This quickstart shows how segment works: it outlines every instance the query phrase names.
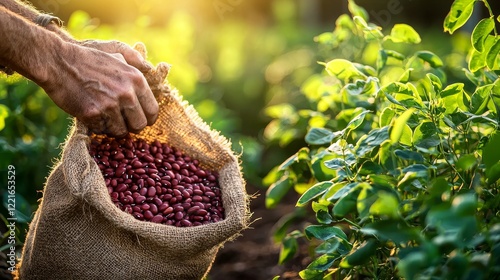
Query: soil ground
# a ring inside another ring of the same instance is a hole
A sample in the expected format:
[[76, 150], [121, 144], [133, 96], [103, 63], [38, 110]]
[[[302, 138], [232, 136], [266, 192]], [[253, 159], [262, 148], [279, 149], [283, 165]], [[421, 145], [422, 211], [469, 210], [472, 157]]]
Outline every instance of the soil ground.
[[209, 280], [229, 280], [233, 279], [242, 280], [271, 280], [275, 276], [279, 275], [281, 279], [300, 279], [297, 272], [305, 268], [300, 263], [300, 258], [294, 259], [290, 264], [284, 265], [278, 265], [280, 246], [272, 241], [272, 232], [274, 224], [284, 215], [293, 211], [295, 202], [293, 199], [289, 199], [275, 208], [270, 210], [265, 207], [265, 189], [258, 189], [252, 186], [247, 186], [247, 191], [249, 194], [258, 193], [257, 197], [251, 201], [250, 209], [253, 213], [253, 217], [254, 221], [251, 229], [244, 231], [242, 236], [238, 237], [235, 241], [228, 242], [219, 252], [209, 275]]

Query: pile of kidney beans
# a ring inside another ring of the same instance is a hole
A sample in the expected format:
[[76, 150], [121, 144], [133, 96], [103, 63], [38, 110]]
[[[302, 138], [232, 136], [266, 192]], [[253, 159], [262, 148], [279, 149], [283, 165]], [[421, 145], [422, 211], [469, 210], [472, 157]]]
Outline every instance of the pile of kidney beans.
[[129, 135], [123, 138], [99, 137], [93, 137], [90, 146], [90, 154], [98, 165], [104, 177], [106, 185], [112, 201], [118, 208], [132, 215], [139, 220], [181, 227], [196, 226], [219, 221], [225, 219], [217, 173], [201, 168], [197, 159], [193, 159], [179, 150], [164, 143], [157, 141], [149, 143], [142, 139], [133, 138]]

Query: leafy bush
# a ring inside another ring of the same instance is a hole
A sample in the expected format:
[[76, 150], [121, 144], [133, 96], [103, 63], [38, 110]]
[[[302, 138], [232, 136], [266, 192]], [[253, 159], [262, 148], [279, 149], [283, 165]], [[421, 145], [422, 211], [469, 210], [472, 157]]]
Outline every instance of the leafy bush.
[[[316, 40], [324, 46], [335, 48], [355, 45], [350, 49], [359, 51], [352, 59], [336, 58], [324, 63], [325, 71], [312, 76], [301, 87], [311, 106], [309, 110], [289, 110], [286, 117], [302, 125], [293, 127], [296, 136], [302, 134], [308, 146], [302, 148], [279, 166], [275, 167], [264, 180], [270, 186], [266, 195], [266, 205], [273, 209], [293, 188], [299, 195], [295, 211], [277, 223], [274, 237], [282, 246], [279, 262], [284, 263], [292, 259], [300, 249], [298, 244], [307, 243], [313, 261], [298, 274], [304, 279], [487, 279], [500, 276], [500, 199], [499, 191], [500, 167], [500, 135], [497, 131], [499, 126], [500, 94], [499, 64], [500, 40], [495, 24], [500, 21], [492, 12], [486, 0], [482, 1], [491, 15], [478, 23], [472, 32], [468, 58], [468, 69], [463, 69], [467, 82], [448, 82], [443, 60], [433, 52], [421, 49], [416, 51], [405, 46], [420, 44], [421, 38], [414, 28], [405, 24], [395, 24], [386, 36], [381, 27], [368, 22], [367, 12], [351, 0], [348, 7], [352, 17], [344, 14], [337, 19], [334, 31], [321, 34]], [[455, 0], [444, 22], [444, 30], [452, 34], [469, 20], [475, 5], [475, 0]], [[376, 52], [376, 61], [371, 65], [361, 62], [364, 52]]]

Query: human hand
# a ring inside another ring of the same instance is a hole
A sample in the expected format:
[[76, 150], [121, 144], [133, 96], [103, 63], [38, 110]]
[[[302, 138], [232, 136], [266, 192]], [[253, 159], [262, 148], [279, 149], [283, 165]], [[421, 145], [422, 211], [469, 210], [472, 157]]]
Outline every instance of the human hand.
[[121, 54], [127, 63], [132, 66], [144, 73], [150, 72], [153, 68], [153, 65], [150, 64], [141, 53], [122, 42], [113, 40], [112, 41], [92, 40], [85, 40], [78, 43], [81, 45], [87, 47], [93, 48], [107, 53], [114, 54]]
[[47, 80], [38, 82], [56, 104], [65, 111], [87, 125], [92, 132], [100, 134], [107, 134], [111, 136], [123, 136], [129, 132], [138, 133], [147, 125], [151, 125], [155, 122], [158, 115], [158, 104], [151, 91], [142, 72], [149, 72], [152, 66], [143, 59], [139, 53], [126, 45], [115, 41], [95, 42], [81, 45], [69, 43], [65, 44], [65, 48], [60, 53], [60, 59], [55, 61], [56, 65], [47, 68], [53, 72], [46, 76]]

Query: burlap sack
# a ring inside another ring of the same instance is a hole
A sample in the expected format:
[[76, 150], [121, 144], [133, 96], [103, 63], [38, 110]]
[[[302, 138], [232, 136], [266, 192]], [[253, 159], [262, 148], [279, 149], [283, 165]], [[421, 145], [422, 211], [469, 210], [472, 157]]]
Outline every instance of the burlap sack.
[[183, 100], [176, 91], [170, 91], [161, 85], [154, 91], [163, 91], [158, 98], [160, 106], [159, 118], [154, 126], [146, 128], [138, 137], [149, 140], [158, 140], [180, 149], [192, 157], [199, 159], [204, 168], [218, 171], [223, 203], [226, 215], [224, 220], [207, 225], [181, 228], [137, 220], [129, 214], [121, 211], [112, 203], [99, 168], [89, 154], [89, 136], [87, 127], [76, 121], [65, 144], [60, 161], [56, 165], [47, 180], [40, 205], [30, 226], [18, 270], [19, 279], [156, 279], [202, 279], [208, 272], [219, 248], [227, 241], [238, 235], [240, 231], [246, 228], [248, 219], [247, 197], [237, 157], [231, 152], [229, 141], [208, 127], [199, 117], [196, 111]]

